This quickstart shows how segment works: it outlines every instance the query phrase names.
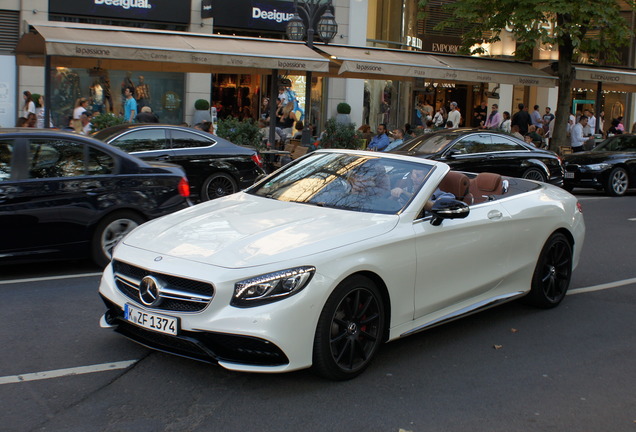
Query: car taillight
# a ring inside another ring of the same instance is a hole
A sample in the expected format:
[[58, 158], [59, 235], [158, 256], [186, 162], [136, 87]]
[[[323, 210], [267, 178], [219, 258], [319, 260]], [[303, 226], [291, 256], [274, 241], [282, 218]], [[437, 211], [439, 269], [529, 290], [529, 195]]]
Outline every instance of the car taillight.
[[257, 153], [253, 153], [255, 154], [252, 154], [251, 158], [258, 166], [262, 168], [263, 166], [263, 162], [259, 154]]
[[178, 185], [178, 190], [179, 194], [185, 198], [188, 198], [190, 195], [190, 189], [188, 180], [184, 177], [182, 177]]
[[583, 211], [581, 203], [577, 201], [577, 210], [581, 213], [583, 213]]

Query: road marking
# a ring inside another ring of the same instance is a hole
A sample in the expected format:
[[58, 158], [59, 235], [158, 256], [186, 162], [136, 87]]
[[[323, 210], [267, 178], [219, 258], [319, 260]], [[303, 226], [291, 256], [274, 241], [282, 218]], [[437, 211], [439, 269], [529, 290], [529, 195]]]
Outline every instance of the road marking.
[[636, 218], [628, 218], [628, 221], [636, 221]]
[[129, 361], [124, 361], [71, 368], [61, 369], [56, 370], [24, 374], [11, 376], [0, 377], [0, 384], [6, 384], [23, 382], [55, 378], [78, 375], [112, 370], [125, 369], [136, 363], [139, 360], [127, 360]]
[[576, 294], [590, 292], [599, 291], [619, 287], [636, 283], [636, 278], [631, 278], [629, 279], [624, 279], [624, 280], [607, 283], [593, 286], [568, 290], [568, 294]]
[[70, 275], [53, 276], [34, 278], [21, 279], [9, 280], [0, 281], [0, 285], [7, 284], [34, 282], [53, 280], [57, 280], [77, 278], [99, 276], [103, 275], [101, 271], [96, 273], [90, 273]]

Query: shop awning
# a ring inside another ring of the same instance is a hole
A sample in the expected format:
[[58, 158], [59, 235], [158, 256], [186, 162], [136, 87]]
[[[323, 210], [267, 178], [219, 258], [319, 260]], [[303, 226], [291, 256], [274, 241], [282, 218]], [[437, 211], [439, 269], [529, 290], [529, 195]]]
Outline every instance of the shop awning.
[[636, 92], [636, 70], [632, 69], [605, 68], [589, 66], [575, 65], [575, 80], [574, 84], [577, 86], [583, 86], [592, 82], [598, 83], [602, 83], [603, 89], [630, 92]]
[[329, 60], [312, 50], [302, 43], [282, 40], [245, 38], [178, 32], [174, 32], [106, 26], [46, 22], [48, 23], [30, 23], [36, 33], [29, 33], [22, 37], [17, 46], [16, 51], [20, 64], [33, 64], [42, 61], [44, 55], [78, 59], [98, 59], [102, 61], [138, 61], [179, 64], [182, 71], [204, 72], [209, 68], [226, 71], [255, 73], [255, 69], [271, 71], [273, 69], [296, 71], [329, 72]]
[[448, 81], [481, 82], [549, 87], [555, 86], [556, 78], [525, 63], [502, 60], [496, 60], [474, 57], [465, 57], [433, 54], [413, 51], [407, 51], [373, 48], [324, 45], [319, 45], [320, 49], [339, 65], [338, 75], [342, 77], [361, 78], [371, 78], [371, 76], [399, 78], [404, 77]]

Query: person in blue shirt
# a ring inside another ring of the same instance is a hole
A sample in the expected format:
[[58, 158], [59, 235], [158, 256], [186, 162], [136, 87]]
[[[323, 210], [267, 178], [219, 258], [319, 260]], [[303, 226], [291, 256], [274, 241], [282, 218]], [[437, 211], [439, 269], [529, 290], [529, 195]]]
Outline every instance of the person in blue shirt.
[[124, 118], [126, 122], [133, 123], [137, 114], [137, 103], [133, 96], [134, 96], [134, 87], [129, 86], [124, 89], [124, 94], [126, 98], [124, 108]]
[[397, 129], [393, 131], [394, 140], [382, 151], [387, 152], [388, 152], [404, 143], [404, 131], [401, 129]]
[[377, 135], [373, 137], [368, 145], [367, 149], [374, 151], [383, 151], [389, 144], [389, 138], [386, 133], [386, 124], [380, 123], [377, 128]]

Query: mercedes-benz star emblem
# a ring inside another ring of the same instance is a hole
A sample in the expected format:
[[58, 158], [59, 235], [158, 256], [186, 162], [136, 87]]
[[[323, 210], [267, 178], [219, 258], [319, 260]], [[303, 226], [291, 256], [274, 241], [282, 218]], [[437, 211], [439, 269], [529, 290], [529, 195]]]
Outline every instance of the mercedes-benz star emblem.
[[151, 307], [158, 306], [162, 299], [160, 296], [161, 286], [159, 282], [155, 277], [151, 276], [145, 276], [141, 281], [139, 288], [139, 297], [142, 303], [147, 306]]

